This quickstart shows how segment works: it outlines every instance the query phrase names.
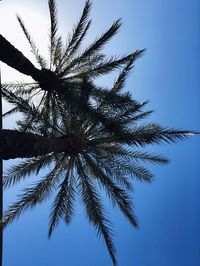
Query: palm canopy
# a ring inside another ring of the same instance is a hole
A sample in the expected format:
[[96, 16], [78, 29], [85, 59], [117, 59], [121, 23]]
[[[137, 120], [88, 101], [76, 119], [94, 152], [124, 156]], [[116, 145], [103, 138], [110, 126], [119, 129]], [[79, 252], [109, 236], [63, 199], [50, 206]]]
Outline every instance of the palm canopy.
[[[165, 128], [153, 123], [147, 123], [143, 124], [138, 122], [152, 112], [146, 112], [142, 109], [147, 102], [141, 103], [134, 101], [129, 105], [114, 109], [108, 101], [100, 97], [97, 103], [98, 108], [104, 108], [109, 114], [110, 118], [115, 120], [119, 124], [121, 129], [116, 134], [109, 130], [105, 130], [104, 125], [88, 116], [79, 113], [79, 106], [71, 106], [69, 112], [64, 112], [67, 102], [60, 102], [60, 109], [63, 116], [49, 116], [48, 120], [43, 119], [48, 111], [44, 109], [38, 110], [34, 105], [27, 100], [13, 94], [8, 94], [7, 98], [19, 107], [25, 118], [17, 123], [20, 130], [36, 133], [40, 135], [53, 136], [63, 138], [70, 133], [74, 135], [74, 142], [70, 150], [60, 153], [52, 152], [43, 156], [33, 157], [11, 167], [4, 175], [4, 187], [8, 187], [17, 183], [30, 176], [31, 174], [38, 173], [46, 166], [50, 169], [48, 173], [31, 186], [23, 190], [23, 194], [19, 196], [19, 200], [9, 207], [4, 216], [4, 225], [7, 225], [20, 216], [23, 211], [33, 207], [47, 199], [56, 191], [56, 195], [50, 213], [49, 237], [61, 219], [70, 224], [74, 211], [74, 200], [76, 196], [81, 198], [86, 215], [99, 234], [103, 236], [114, 265], [117, 265], [114, 244], [112, 238], [112, 226], [106, 213], [100, 191], [103, 189], [113, 204], [118, 206], [121, 211], [133, 226], [137, 227], [137, 222], [133, 210], [132, 200], [130, 195], [133, 188], [133, 183], [130, 178], [135, 178], [140, 181], [151, 182], [153, 175], [143, 166], [142, 162], [147, 162], [159, 164], [164, 164], [168, 162], [166, 158], [159, 155], [155, 155], [139, 150], [140, 147], [150, 144], [165, 142], [173, 142], [182, 139], [195, 132], [169, 129]], [[27, 122], [33, 114], [34, 111], [35, 119], [31, 124]]]
[[[100, 95], [109, 101], [109, 98], [119, 91], [124, 86], [124, 76], [130, 72], [136, 59], [141, 56], [144, 50], [139, 50], [124, 56], [113, 56], [109, 58], [102, 53], [102, 50], [105, 45], [118, 31], [121, 24], [120, 20], [115, 21], [104, 33], [85, 49], [82, 48], [82, 43], [91, 23], [89, 19], [89, 14], [91, 7], [91, 2], [87, 0], [80, 19], [74, 28], [72, 33], [69, 37], [65, 46], [61, 37], [58, 33], [57, 6], [54, 0], [49, 0], [50, 24], [49, 55], [48, 59], [41, 56], [38, 49], [20, 16], [16, 16], [31, 47], [31, 49], [41, 70], [42, 76], [34, 78], [37, 82], [29, 83], [6, 84], [3, 88], [17, 95], [25, 95], [30, 98], [39, 100], [38, 108], [43, 108], [48, 109], [52, 116], [59, 112], [58, 107], [63, 100], [67, 102], [66, 109], [70, 106], [79, 104], [80, 111], [94, 118], [104, 124], [105, 127], [109, 127], [110, 120], [103, 115], [101, 109], [94, 109], [92, 102]], [[122, 70], [112, 89], [113, 93], [111, 96], [109, 90], [98, 88], [94, 84], [96, 78], [103, 75], [108, 74], [112, 71], [120, 68]], [[118, 93], [118, 99], [120, 95], [123, 104], [130, 101], [130, 94], [123, 95]], [[17, 111], [16, 107], [7, 113], [11, 113]]]
[[[103, 47], [118, 30], [120, 26], [120, 21], [116, 21], [103, 35], [82, 52], [78, 52], [82, 41], [90, 26], [88, 18], [91, 2], [87, 1], [81, 18], [68, 41], [67, 46], [63, 46], [61, 38], [57, 33], [57, 23], [56, 6], [54, 0], [49, 0], [49, 4], [51, 23], [50, 44], [49, 48], [50, 54], [49, 64], [40, 54], [38, 50], [20, 17], [18, 19], [36, 57], [37, 61], [41, 66], [44, 79], [39, 79], [33, 84], [15, 84], [5, 85], [2, 90], [3, 97], [15, 106], [7, 115], [18, 111], [23, 114], [23, 119], [17, 123], [20, 132], [26, 131], [43, 136], [63, 138], [73, 133], [74, 139], [69, 153], [69, 145], [66, 151], [58, 153], [53, 151], [45, 155], [34, 157], [11, 167], [4, 175], [4, 187], [8, 187], [17, 183], [34, 173], [39, 173], [43, 167], [48, 166], [50, 170], [40, 181], [25, 189], [17, 202], [10, 206], [4, 216], [4, 226], [8, 225], [26, 209], [33, 207], [49, 198], [55, 190], [57, 194], [54, 200], [50, 214], [49, 237], [61, 219], [70, 224], [74, 211], [74, 200], [77, 195], [81, 198], [86, 215], [99, 234], [103, 236], [114, 265], [116, 265], [115, 249], [112, 237], [112, 226], [105, 211], [100, 191], [104, 189], [111, 202], [119, 207], [122, 212], [132, 225], [136, 227], [137, 223], [133, 210], [133, 206], [130, 194], [133, 188], [132, 177], [142, 181], [151, 182], [153, 176], [141, 163], [146, 162], [162, 164], [169, 162], [166, 158], [159, 155], [154, 155], [138, 149], [149, 144], [165, 142], [174, 142], [196, 132], [168, 129], [154, 123], [141, 124], [140, 120], [148, 116], [151, 112], [141, 110], [148, 102], [139, 103], [131, 98], [131, 94], [122, 92], [126, 78], [133, 66], [134, 61], [142, 54], [142, 50], [123, 57], [106, 59], [101, 51]], [[99, 87], [95, 84], [95, 78], [106, 73], [121, 67], [121, 72], [111, 89]], [[38, 104], [34, 103], [39, 99]]]

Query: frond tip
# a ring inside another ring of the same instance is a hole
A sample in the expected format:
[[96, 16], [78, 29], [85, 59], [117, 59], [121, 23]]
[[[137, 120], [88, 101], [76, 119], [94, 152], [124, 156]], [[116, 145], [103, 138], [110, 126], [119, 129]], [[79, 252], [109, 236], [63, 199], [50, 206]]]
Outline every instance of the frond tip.
[[78, 170], [79, 174], [81, 177], [79, 181], [80, 194], [82, 198], [86, 213], [89, 219], [89, 220], [93, 225], [97, 232], [103, 236], [114, 266], [117, 266], [117, 261], [115, 255], [116, 252], [114, 244], [112, 238], [112, 232], [110, 228], [111, 225], [109, 221], [106, 217], [103, 209], [103, 205], [99, 197], [95, 187], [90, 178], [88, 178], [83, 169], [80, 162], [79, 162], [78, 166]]

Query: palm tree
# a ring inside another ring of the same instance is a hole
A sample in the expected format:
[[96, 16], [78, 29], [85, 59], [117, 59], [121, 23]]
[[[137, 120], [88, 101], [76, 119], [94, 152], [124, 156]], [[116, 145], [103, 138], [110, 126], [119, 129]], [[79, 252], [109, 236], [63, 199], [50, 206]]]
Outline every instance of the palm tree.
[[[105, 212], [100, 190], [104, 189], [109, 199], [118, 207], [133, 226], [137, 228], [137, 222], [133, 210], [133, 206], [130, 195], [132, 188], [131, 178], [135, 178], [140, 181], [151, 182], [153, 175], [140, 163], [147, 162], [165, 165], [168, 161], [165, 157], [138, 150], [142, 146], [164, 142], [173, 142], [182, 139], [196, 132], [174, 130], [165, 128], [153, 123], [142, 124], [138, 125], [139, 121], [149, 115], [152, 111], [141, 111], [147, 102], [141, 103], [134, 101], [128, 105], [114, 109], [105, 97], [100, 97], [96, 104], [100, 109], [104, 109], [120, 126], [118, 134], [105, 129], [104, 125], [79, 111], [79, 106], [71, 106], [69, 112], [64, 112], [67, 102], [59, 103], [63, 115], [58, 117], [50, 116], [47, 122], [44, 118], [46, 114], [44, 109], [40, 110], [27, 100], [8, 93], [3, 90], [3, 94], [9, 102], [13, 103], [24, 116], [23, 120], [18, 121], [18, 135], [29, 134], [31, 139], [33, 134], [39, 140], [36, 145], [32, 145], [39, 149], [40, 153], [31, 154], [31, 157], [13, 166], [5, 173], [3, 182], [5, 188], [18, 183], [32, 174], [37, 173], [46, 166], [51, 170], [35, 184], [25, 189], [17, 202], [11, 205], [5, 214], [3, 223], [5, 227], [19, 217], [24, 210], [35, 206], [50, 197], [53, 192], [57, 192], [50, 213], [49, 237], [62, 218], [67, 225], [71, 222], [74, 211], [74, 200], [77, 195], [81, 198], [87, 217], [98, 233], [102, 235], [114, 265], [117, 265], [114, 243], [112, 237], [112, 226]], [[32, 123], [26, 124], [33, 112], [36, 118]], [[70, 135], [71, 141], [66, 142]], [[47, 145], [42, 141], [46, 138]], [[27, 132], [24, 134], [24, 126]], [[46, 137], [41, 137], [45, 133]]]
[[[80, 19], [67, 41], [67, 46], [63, 45], [62, 38], [58, 34], [57, 8], [54, 0], [49, 0], [50, 23], [49, 60], [41, 56], [38, 49], [20, 16], [16, 16], [30, 45], [32, 51], [41, 70], [38, 69], [4, 38], [0, 35], [0, 60], [15, 68], [23, 73], [31, 76], [36, 82], [26, 84], [22, 83], [5, 85], [4, 88], [10, 89], [17, 95], [27, 93], [31, 98], [40, 97], [39, 107], [47, 109], [54, 115], [60, 111], [56, 109], [64, 99], [69, 105], [79, 104], [81, 111], [101, 122], [107, 127], [110, 122], [99, 110], [94, 110], [93, 106], [89, 100], [82, 101], [89, 93], [92, 98], [96, 98], [96, 91], [93, 85], [95, 78], [109, 73], [114, 70], [124, 67], [124, 71], [130, 71], [136, 59], [141, 56], [144, 50], [138, 50], [125, 56], [120, 57], [114, 56], [107, 58], [101, 51], [105, 45], [118, 31], [121, 24], [120, 20], [116, 20], [109, 29], [86, 48], [83, 50], [81, 45], [87, 33], [91, 23], [89, 19], [89, 14], [91, 7], [91, 2], [87, 1]], [[108, 92], [106, 90], [102, 90], [100, 94]], [[10, 112], [16, 112], [15, 108]], [[9, 50], [9, 54], [4, 52]]]
[[30, 75], [33, 79], [36, 79], [37, 75], [40, 75], [40, 70], [36, 69], [34, 65], [17, 49], [7, 40], [0, 34], [0, 61], [4, 62], [5, 63], [11, 67], [26, 75]]
[[[117, 99], [112, 102], [112, 106], [123, 104], [128, 104], [131, 100], [128, 94], [117, 93], [119, 86], [123, 87], [124, 81], [124, 75], [128, 73], [131, 69], [135, 60], [143, 53], [142, 49], [126, 56], [106, 58], [101, 50], [104, 46], [117, 32], [120, 26], [120, 21], [118, 20], [101, 36], [84, 50], [79, 53], [81, 44], [90, 26], [91, 22], [88, 18], [91, 5], [90, 1], [86, 2], [82, 15], [77, 25], [75, 26], [66, 46], [63, 45], [61, 37], [57, 33], [58, 29], [57, 18], [57, 8], [54, 0], [49, 0], [50, 22], [51, 20], [50, 33], [49, 58], [49, 62], [40, 55], [38, 50], [22, 19], [18, 15], [18, 20], [35, 56], [40, 69], [36, 68], [25, 56], [12, 45], [0, 34], [0, 60], [24, 74], [29, 75], [33, 78], [35, 82], [27, 84], [11, 84], [4, 86], [4, 93], [14, 93], [16, 97], [26, 95], [29, 102], [32, 98], [34, 103], [36, 97], [40, 99], [39, 103], [33, 111], [37, 111], [44, 114], [42, 116], [46, 124], [48, 124], [48, 116], [55, 117], [54, 121], [64, 112], [69, 111], [71, 105], [79, 105], [81, 112], [86, 115], [90, 115], [92, 120], [99, 121], [103, 124], [106, 129], [110, 131], [116, 131], [116, 120], [109, 120], [105, 113], [101, 113], [101, 108], [94, 108], [90, 101], [103, 96], [110, 103], [111, 97]], [[27, 127], [36, 120], [35, 112], [30, 112], [25, 124], [22, 132], [4, 130], [0, 132], [0, 137], [1, 147], [0, 156], [4, 159], [35, 156], [47, 153], [54, 150], [55, 152], [55, 143], [61, 143], [62, 139], [53, 137], [49, 138], [46, 130], [46, 126], [43, 127], [43, 131], [40, 135], [32, 134], [26, 134]], [[112, 92], [105, 89], [100, 91], [93, 83], [95, 77], [105, 74], [122, 66], [125, 66], [113, 88]], [[69, 144], [77, 142], [74, 137], [68, 135], [66, 139]], [[60, 109], [60, 102], [66, 101], [66, 110]], [[14, 106], [16, 107], [6, 114], [10, 114], [19, 111], [19, 106]], [[24, 145], [25, 138], [27, 144], [34, 141], [35, 145]], [[48, 112], [42, 112], [42, 110], [48, 110]]]
[[[18, 130], [0, 130], [0, 158], [6, 159], [23, 157], [28, 159], [10, 168], [4, 176], [4, 187], [8, 187], [17, 183], [33, 173], [38, 173], [45, 166], [51, 167], [50, 172], [33, 186], [27, 188], [16, 203], [12, 205], [5, 213], [3, 225], [7, 225], [20, 215], [23, 211], [40, 203], [50, 196], [55, 189], [57, 193], [50, 213], [49, 237], [58, 224], [59, 220], [63, 219], [68, 225], [71, 221], [74, 210], [74, 199], [76, 195], [81, 197], [87, 216], [92, 224], [103, 237], [114, 265], [116, 265], [115, 249], [112, 237], [112, 230], [110, 221], [105, 213], [103, 203], [99, 193], [100, 189], [103, 188], [112, 202], [117, 205], [133, 226], [137, 227], [137, 222], [132, 209], [132, 203], [129, 193], [132, 189], [131, 177], [148, 182], [152, 181], [152, 175], [140, 162], [148, 162], [162, 164], [169, 162], [166, 158], [159, 155], [153, 155], [147, 152], [142, 152], [138, 148], [150, 144], [165, 142], [174, 142], [196, 133], [191, 131], [168, 129], [154, 123], [138, 124], [142, 118], [147, 117], [152, 111], [145, 112], [141, 110], [148, 102], [140, 103], [132, 99], [131, 94], [122, 92], [126, 78], [132, 68], [135, 61], [144, 51], [140, 50], [123, 57], [106, 59], [101, 50], [106, 43], [116, 34], [120, 26], [119, 19], [99, 38], [85, 49], [82, 53], [78, 54], [81, 43], [87, 32], [91, 23], [88, 19], [91, 2], [87, 1], [80, 20], [74, 29], [66, 47], [62, 43], [61, 37], [57, 33], [57, 12], [55, 1], [48, 0], [51, 22], [50, 46], [49, 44], [50, 57], [49, 64], [40, 54], [22, 20], [18, 15], [18, 20], [31, 46], [32, 51], [42, 70], [38, 69], [6, 40], [0, 35], [0, 59], [25, 74], [30, 75], [36, 82], [25, 84], [9, 84], [3, 86], [2, 93], [6, 100], [15, 106], [4, 115], [12, 114], [19, 111], [23, 114], [23, 119], [18, 122]], [[118, 68], [122, 69], [111, 90], [95, 85], [95, 78]], [[5, 58], [5, 51], [9, 52]]]
[[[107, 95], [108, 102], [110, 99], [111, 93], [104, 89], [100, 94], [99, 89], [94, 90], [92, 79], [100, 75], [102, 75], [118, 68], [124, 65], [124, 71], [122, 71], [119, 81], [113, 89], [117, 91], [118, 83], [123, 86], [123, 74], [130, 71], [135, 60], [142, 54], [143, 50], [128, 55], [123, 57], [114, 57], [106, 59], [104, 54], [100, 53], [103, 47], [117, 32], [120, 26], [120, 21], [118, 20], [101, 36], [84, 50], [79, 52], [81, 44], [92, 22], [88, 19], [91, 6], [90, 0], [86, 2], [82, 15], [77, 25], [75, 26], [66, 46], [63, 45], [62, 39], [57, 33], [58, 29], [57, 16], [57, 8], [54, 0], [48, 0], [51, 21], [50, 29], [49, 62], [42, 57], [31, 36], [27, 30], [22, 20], [18, 15], [18, 20], [29, 43], [40, 69], [37, 68], [18, 50], [0, 34], [0, 60], [24, 74], [31, 76], [35, 82], [27, 84], [10, 84], [3, 87], [6, 91], [20, 96], [27, 94], [29, 99], [39, 97], [40, 101], [36, 109], [40, 110], [44, 109], [48, 110], [47, 115], [43, 118], [48, 122], [48, 115], [55, 116], [63, 115], [59, 107], [64, 98], [68, 105], [66, 110], [69, 110], [69, 106], [78, 104], [82, 112], [103, 123], [106, 128], [110, 130], [115, 130], [116, 126], [109, 126], [116, 121], [111, 121], [96, 108], [95, 111], [88, 97], [89, 94], [93, 93], [93, 97], [100, 97], [101, 94]], [[5, 130], [0, 132], [0, 141], [3, 148], [0, 152], [0, 157], [6, 159], [20, 157], [29, 157], [33, 154], [36, 155], [41, 154], [41, 145], [29, 146], [24, 145], [23, 139], [40, 143], [43, 141], [43, 145], [49, 143], [50, 139], [45, 139], [45, 126], [41, 136], [38, 136], [29, 134], [25, 134], [26, 129], [35, 119], [32, 112], [27, 122], [24, 126], [24, 132], [19, 134], [19, 132]], [[127, 94], [121, 97], [123, 105], [130, 101]], [[19, 110], [17, 107], [6, 114], [14, 113]], [[39, 147], [40, 150], [35, 149], [30, 152], [30, 147]], [[47, 146], [42, 152], [47, 152]], [[116, 103], [119, 104], [118, 98]]]

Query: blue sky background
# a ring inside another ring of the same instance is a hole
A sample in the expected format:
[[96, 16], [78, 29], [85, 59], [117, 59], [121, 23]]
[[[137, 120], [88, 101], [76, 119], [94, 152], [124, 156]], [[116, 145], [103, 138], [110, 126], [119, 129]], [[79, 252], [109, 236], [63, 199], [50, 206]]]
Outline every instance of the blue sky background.
[[[200, 114], [199, 100], [200, 96], [199, 88], [200, 82], [199, 72], [200, 66], [200, 34], [199, 30], [200, 20], [200, 2], [196, 0], [123, 0], [94, 0], [91, 15], [93, 21], [92, 28], [86, 42], [93, 39], [110, 25], [114, 19], [121, 17], [124, 22], [119, 34], [106, 46], [106, 54], [124, 54], [140, 48], [147, 48], [145, 55], [137, 62], [133, 73], [129, 78], [126, 88], [132, 92], [136, 99], [142, 101], [150, 99], [149, 109], [154, 109], [155, 113], [148, 119], [166, 126], [184, 129], [200, 130], [199, 120]], [[110, 212], [110, 217], [114, 224], [116, 246], [118, 255], [119, 266], [198, 266], [200, 262], [199, 227], [200, 219], [199, 215], [200, 185], [199, 174], [200, 136], [195, 136], [188, 140], [177, 144], [149, 147], [147, 150], [167, 155], [172, 162], [166, 166], [149, 166], [155, 176], [155, 181], [151, 184], [139, 183], [135, 182], [135, 190], [134, 194], [135, 210], [140, 226], [137, 230], [131, 227], [118, 211]], [[5, 231], [4, 244], [4, 266], [108, 266], [112, 264], [102, 239], [98, 240], [95, 231], [88, 224], [78, 204], [75, 217], [71, 225], [67, 227], [61, 224], [55, 232], [51, 240], [47, 240], [47, 233], [49, 206], [49, 202], [31, 211], [27, 212], [16, 222]], [[10, 33], [8, 40], [20, 49], [20, 44], [17, 40], [18, 32], [13, 36], [11, 23], [17, 23], [9, 20], [10, 10], [16, 10], [25, 8], [33, 15], [37, 13], [44, 17], [44, 21], [48, 20], [47, 1], [35, 0], [3, 0], [0, 4], [0, 29], [5, 35]], [[65, 37], [80, 16], [84, 4], [84, 0], [58, 0], [61, 30]], [[9, 203], [17, 192], [16, 188], [5, 192], [5, 206]], [[11, 78], [10, 72], [16, 75], [15, 71], [9, 72], [8, 68], [2, 63], [2, 75], [5, 82]], [[13, 121], [5, 121], [4, 127], [12, 126]], [[110, 78], [103, 81], [110, 85]], [[7, 22], [3, 20], [7, 11]], [[41, 27], [37, 27], [39, 35]], [[5, 167], [10, 163], [6, 162]]]

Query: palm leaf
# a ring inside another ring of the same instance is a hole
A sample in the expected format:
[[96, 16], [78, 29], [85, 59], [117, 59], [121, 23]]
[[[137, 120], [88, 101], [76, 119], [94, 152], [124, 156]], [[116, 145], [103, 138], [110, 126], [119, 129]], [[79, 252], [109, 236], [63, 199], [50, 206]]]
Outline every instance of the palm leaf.
[[[136, 58], [132, 57], [127, 63], [121, 72], [114, 84], [112, 89], [114, 92], [118, 92], [122, 90], [125, 84], [125, 82], [133, 67], [133, 65], [135, 61]], [[144, 49], [143, 52], [145, 51]]]
[[73, 31], [72, 35], [69, 41], [64, 53], [62, 57], [61, 63], [59, 67], [59, 68], [61, 67], [74, 55], [79, 47], [89, 28], [91, 23], [91, 21], [88, 22], [88, 18], [91, 7], [91, 3], [90, 1], [86, 1], [85, 6], [82, 13], [81, 17], [78, 23], [75, 27]]
[[114, 244], [112, 238], [112, 232], [110, 228], [111, 225], [109, 221], [105, 215], [103, 208], [103, 205], [99, 197], [94, 185], [92, 184], [91, 180], [85, 173], [82, 167], [80, 161], [79, 163], [78, 168], [79, 178], [80, 176], [79, 183], [79, 188], [81, 197], [85, 207], [87, 216], [89, 220], [93, 225], [98, 232], [98, 234], [102, 234], [103, 236], [114, 266], [116, 266], [117, 262], [115, 256], [115, 249]]
[[79, 65], [87, 59], [91, 57], [91, 55], [92, 55], [100, 51], [103, 47], [117, 32], [121, 24], [119, 19], [112, 24], [112, 25], [104, 34], [88, 47], [82, 54], [77, 57], [65, 68], [61, 74], [61, 76], [62, 76], [67, 73], [70, 69], [77, 65]]
[[60, 187], [59, 191], [57, 194], [53, 203], [53, 206], [50, 215], [50, 222], [48, 235], [50, 237], [53, 231], [58, 224], [60, 219], [64, 216], [65, 220], [66, 223], [70, 223], [74, 211], [73, 207], [74, 195], [74, 187], [73, 182], [70, 176], [71, 174], [72, 176], [73, 163], [73, 159], [71, 159], [68, 164], [68, 167], [67, 172], [63, 181], [60, 185], [59, 187]]
[[[131, 58], [139, 58], [142, 54], [144, 50], [140, 50], [126, 56], [120, 57], [122, 58], [117, 58], [113, 57], [104, 61], [103, 60], [98, 64], [85, 71], [82, 71], [82, 73], [72, 76], [72, 79], [76, 78], [80, 78], [85, 76], [88, 77], [92, 78], [97, 77], [101, 75], [109, 74], [110, 72], [115, 70], [122, 66], [122, 65], [127, 63], [128, 60], [129, 62]], [[70, 79], [69, 77], [68, 79]]]
[[35, 158], [28, 159], [24, 161], [21, 163], [11, 166], [5, 173], [3, 177], [3, 184], [4, 188], [6, 188], [14, 185], [18, 183], [27, 177], [34, 173], [38, 174], [40, 170], [47, 166], [51, 163], [53, 159], [51, 154], [48, 155], [35, 157]]
[[[138, 146], [138, 145], [143, 146], [147, 144], [150, 144], [168, 142], [166, 143], [176, 142], [184, 139], [191, 135], [196, 134], [196, 132], [187, 130], [182, 130], [170, 129], [166, 128], [154, 123], [150, 123], [148, 124], [139, 126], [134, 128], [130, 133], [132, 136], [129, 140], [129, 136], [128, 138], [129, 132], [127, 135], [127, 143], [129, 143]], [[124, 136], [126, 140], [126, 132]]]
[[30, 34], [26, 28], [24, 23], [20, 16], [17, 13], [17, 19], [30, 45], [31, 49], [31, 51], [35, 57], [37, 62], [40, 66], [40, 67], [44, 68], [48, 67], [47, 66], [46, 60], [39, 54], [39, 51]]
[[59, 72], [58, 69], [61, 63], [63, 51], [63, 47], [62, 38], [60, 37], [58, 37], [55, 44], [55, 49], [53, 55], [53, 64], [55, 67], [55, 72], [57, 73]]
[[53, 58], [56, 44], [57, 38], [58, 25], [57, 16], [57, 9], [56, 4], [54, 0], [50, 0], [48, 1], [50, 16], [50, 48], [49, 46], [50, 54], [50, 69], [52, 68]]
[[158, 144], [166, 142], [169, 143], [175, 142], [186, 139], [187, 138], [192, 135], [198, 134], [198, 132], [187, 130], [182, 130], [170, 129], [166, 128], [154, 123], [148, 123], [150, 124], [142, 125], [137, 127], [126, 129], [116, 131], [114, 136], [98, 138], [90, 140], [90, 145], [95, 145], [99, 143], [108, 143], [114, 141], [121, 144], [125, 144], [137, 146], [144, 146], [150, 144]]
[[84, 154], [84, 158], [86, 161], [87, 165], [91, 172], [91, 175], [96, 177], [100, 184], [103, 186], [107, 193], [110, 198], [114, 204], [117, 204], [123, 213], [128, 219], [133, 226], [137, 227], [137, 224], [135, 216], [132, 209], [132, 204], [131, 200], [128, 195], [124, 190], [120, 188], [108, 177], [106, 175], [102, 170], [102, 169], [97, 166], [90, 156]]
[[10, 206], [4, 215], [3, 226], [5, 227], [11, 223], [17, 218], [27, 209], [31, 207], [33, 207], [47, 199], [50, 195], [53, 189], [56, 185], [59, 180], [61, 174], [63, 170], [64, 169], [60, 168], [62, 161], [64, 157], [63, 158], [60, 162], [60, 163], [56, 164], [52, 171], [48, 174], [41, 180], [31, 187], [29, 187], [23, 190], [23, 194], [19, 195], [19, 200]]

